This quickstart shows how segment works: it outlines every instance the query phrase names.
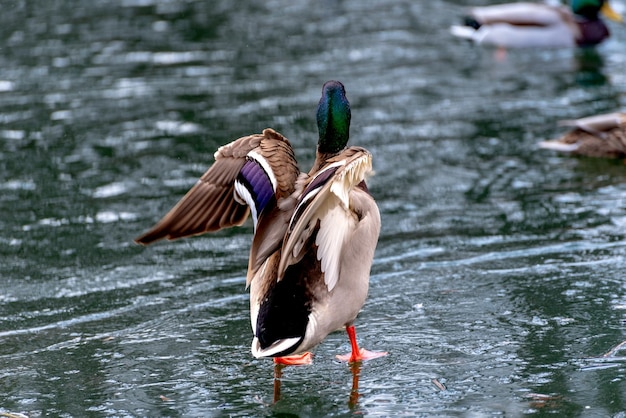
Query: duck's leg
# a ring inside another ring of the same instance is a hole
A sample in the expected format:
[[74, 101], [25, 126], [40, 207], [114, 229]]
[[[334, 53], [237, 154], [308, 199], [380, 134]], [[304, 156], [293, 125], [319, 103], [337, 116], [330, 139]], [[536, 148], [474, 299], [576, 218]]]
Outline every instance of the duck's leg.
[[338, 355], [335, 357], [341, 361], [345, 361], [351, 363], [355, 362], [359, 362], [376, 358], [384, 356], [388, 354], [387, 352], [372, 352], [362, 348], [359, 348], [356, 339], [356, 331], [354, 325], [350, 325], [345, 327], [347, 332], [350, 340], [352, 350], [350, 354], [342, 355]]
[[274, 374], [274, 393], [273, 402], [275, 403], [279, 401], [280, 400], [281, 392], [281, 388], [282, 368], [285, 366], [278, 364], [275, 365]]
[[305, 352], [304, 354], [298, 355], [278, 357], [274, 357], [274, 363], [278, 365], [308, 365], [312, 363], [312, 354], [309, 352]]

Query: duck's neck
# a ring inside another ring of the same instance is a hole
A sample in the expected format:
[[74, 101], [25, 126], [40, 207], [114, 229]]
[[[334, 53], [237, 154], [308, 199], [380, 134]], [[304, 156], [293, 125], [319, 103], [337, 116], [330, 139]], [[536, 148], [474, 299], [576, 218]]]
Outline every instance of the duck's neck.
[[317, 122], [319, 134], [319, 138], [317, 149], [316, 160], [311, 172], [315, 172], [324, 167], [327, 160], [341, 152], [346, 147], [349, 137], [349, 133], [351, 114], [350, 107], [343, 84], [337, 81], [330, 81], [324, 84], [322, 91], [322, 96], [319, 102], [317, 112]]
[[330, 160], [344, 150], [334, 153], [324, 153], [319, 151], [319, 148], [316, 153], [316, 158], [310, 171], [308, 175], [313, 175], [331, 163], [327, 160]]
[[598, 19], [593, 21], [585, 20], [577, 22], [580, 36], [576, 38], [577, 45], [583, 47], [596, 45], [600, 43], [605, 39], [609, 37], [609, 31], [605, 24], [600, 20]]

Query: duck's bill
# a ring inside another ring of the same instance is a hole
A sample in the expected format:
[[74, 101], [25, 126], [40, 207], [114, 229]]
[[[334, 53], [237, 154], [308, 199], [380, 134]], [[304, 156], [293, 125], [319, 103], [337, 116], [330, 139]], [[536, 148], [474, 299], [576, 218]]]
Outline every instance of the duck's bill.
[[613, 9], [608, 2], [609, 1], [605, 1], [600, 11], [601, 13], [609, 19], [614, 20], [612, 21], [623, 23], [624, 19], [622, 15]]

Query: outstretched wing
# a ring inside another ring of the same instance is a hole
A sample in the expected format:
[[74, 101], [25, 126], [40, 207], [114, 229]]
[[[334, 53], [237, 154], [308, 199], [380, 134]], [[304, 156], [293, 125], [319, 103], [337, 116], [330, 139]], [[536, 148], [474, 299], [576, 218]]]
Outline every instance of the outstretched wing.
[[287, 139], [271, 129], [265, 129], [262, 134], [257, 134], [240, 138], [219, 148], [215, 154], [215, 162], [192, 188], [152, 229], [135, 239], [135, 242], [146, 245], [164, 238], [173, 239], [200, 234], [242, 224], [252, 211], [256, 228], [257, 218], [268, 205], [275, 204], [276, 199], [293, 193], [295, 179], [299, 173], [292, 148]]
[[291, 218], [282, 249], [282, 256], [278, 269], [278, 277], [280, 281], [287, 267], [300, 261], [306, 252], [307, 246], [315, 233], [315, 243], [317, 247], [317, 257], [320, 262], [326, 285], [330, 292], [339, 280], [342, 252], [344, 247], [356, 229], [360, 219], [360, 209], [353, 206], [351, 194], [355, 188], [360, 186], [372, 169], [371, 154], [363, 148], [350, 147], [335, 157], [328, 160], [329, 164], [311, 177], [303, 192]]

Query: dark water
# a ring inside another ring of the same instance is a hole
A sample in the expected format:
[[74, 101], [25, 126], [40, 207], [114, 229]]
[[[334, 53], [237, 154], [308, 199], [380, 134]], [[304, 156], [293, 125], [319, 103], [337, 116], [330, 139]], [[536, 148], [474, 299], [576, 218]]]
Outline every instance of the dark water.
[[[449, 37], [448, 26], [458, 20], [467, 1], [268, 1], [82, 0], [8, 1], [0, 15], [0, 411], [37, 416], [482, 416], [626, 416], [626, 353], [615, 346], [626, 339], [626, 172], [623, 162], [562, 157], [536, 148], [535, 143], [560, 133], [555, 121], [626, 108], [626, 26], [612, 26], [613, 38], [595, 51], [512, 51], [503, 57]], [[357, 323], [360, 341], [369, 349], [389, 351], [390, 355], [364, 364], [358, 372], [359, 386], [352, 391], [353, 372], [333, 357], [350, 349], [344, 333], [334, 333], [316, 350], [313, 366], [283, 369], [280, 400], [274, 402], [274, 365], [251, 357], [245, 273], [251, 226], [143, 249], [131, 241], [169, 209], [208, 167], [217, 146], [270, 126], [291, 138], [303, 170], [312, 164], [316, 139], [314, 112], [324, 80], [343, 80], [353, 107], [352, 142], [372, 150], [376, 172], [369, 185], [381, 208], [383, 228], [372, 273], [370, 296]]]

